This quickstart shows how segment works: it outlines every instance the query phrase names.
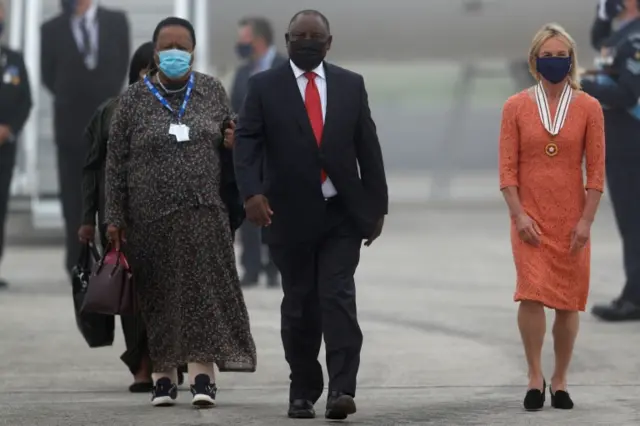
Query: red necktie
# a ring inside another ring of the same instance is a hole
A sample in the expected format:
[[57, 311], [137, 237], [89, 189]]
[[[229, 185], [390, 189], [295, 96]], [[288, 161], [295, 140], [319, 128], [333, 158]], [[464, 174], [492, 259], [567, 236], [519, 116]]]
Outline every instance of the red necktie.
[[[318, 145], [320, 146], [322, 138], [324, 122], [320, 94], [316, 84], [316, 74], [313, 72], [306, 72], [304, 75], [308, 81], [305, 91], [305, 105], [311, 126]], [[321, 182], [324, 183], [327, 177], [323, 169], [321, 172]]]

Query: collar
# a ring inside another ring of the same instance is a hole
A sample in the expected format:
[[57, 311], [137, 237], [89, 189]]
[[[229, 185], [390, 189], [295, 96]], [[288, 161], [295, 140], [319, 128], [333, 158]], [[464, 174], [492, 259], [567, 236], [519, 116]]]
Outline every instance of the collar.
[[268, 50], [265, 53], [259, 60], [258, 58], [257, 64], [262, 68], [266, 70], [266, 69], [270, 68], [273, 61], [276, 55], [277, 49], [276, 51], [276, 46], [270, 46]]
[[[305, 74], [305, 71], [304, 71], [298, 67], [290, 60], [289, 62], [292, 70], [296, 79], [297, 79]], [[313, 70], [312, 70], [316, 75], [324, 80], [326, 80], [324, 65], [324, 62], [317, 67]]]

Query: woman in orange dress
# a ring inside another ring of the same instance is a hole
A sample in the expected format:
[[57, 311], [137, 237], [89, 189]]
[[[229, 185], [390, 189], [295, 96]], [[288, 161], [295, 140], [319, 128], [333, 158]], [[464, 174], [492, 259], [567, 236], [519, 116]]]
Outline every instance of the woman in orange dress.
[[[546, 326], [545, 306], [556, 311], [553, 331], [555, 358], [555, 369], [550, 382], [551, 406], [568, 410], [574, 405], [567, 391], [567, 373], [579, 325], [579, 311], [585, 310], [589, 288], [590, 264], [590, 229], [595, 217], [604, 185], [604, 121], [601, 106], [595, 99], [580, 90], [575, 42], [559, 25], [551, 24], [542, 28], [534, 37], [529, 55], [530, 71], [539, 84], [509, 98], [503, 108], [499, 148], [500, 186], [511, 214], [511, 240], [517, 275], [517, 282], [514, 300], [519, 303], [518, 322], [528, 365], [529, 384], [524, 404], [526, 410], [539, 410], [544, 406], [546, 384], [541, 365], [541, 356]], [[586, 185], [583, 181], [583, 159], [586, 166]]]

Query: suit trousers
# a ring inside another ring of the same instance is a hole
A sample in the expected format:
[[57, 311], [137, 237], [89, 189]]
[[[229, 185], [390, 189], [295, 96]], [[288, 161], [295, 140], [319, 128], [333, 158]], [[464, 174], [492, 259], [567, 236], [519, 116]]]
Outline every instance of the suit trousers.
[[359, 367], [363, 336], [357, 320], [356, 295], [354, 275], [359, 262], [362, 237], [337, 196], [327, 201], [324, 225], [317, 240], [301, 244], [278, 244], [270, 245], [272, 257], [281, 274], [284, 294], [281, 306], [281, 333], [286, 359], [291, 369], [290, 400], [303, 399], [316, 402], [322, 394], [324, 386], [322, 368], [318, 360], [322, 339], [324, 335], [330, 391], [338, 391], [355, 396], [357, 375]]
[[609, 194], [614, 210], [617, 225], [623, 244], [623, 263], [626, 276], [626, 281], [621, 296], [625, 300], [640, 306], [640, 199], [637, 195], [640, 191], [640, 172], [636, 162], [609, 161], [608, 158], [606, 170]]
[[73, 144], [57, 145], [57, 152], [58, 174], [60, 193], [60, 200], [61, 204], [65, 230], [65, 243], [66, 247], [65, 266], [69, 272], [76, 263], [80, 253], [80, 245], [77, 234], [79, 228], [82, 223], [82, 172], [86, 159], [87, 149], [80, 139], [77, 144]]
[[17, 150], [15, 142], [6, 142], [0, 146], [0, 259], [2, 258], [4, 247], [6, 219], [8, 210], [9, 201], [11, 196], [10, 191], [13, 173], [16, 160], [16, 152]]
[[248, 221], [244, 221], [239, 229], [242, 249], [240, 261], [246, 276], [253, 278], [257, 281], [260, 275], [264, 271], [269, 276], [277, 275], [277, 269], [273, 263], [269, 250], [267, 249], [267, 253], [266, 266], [263, 262], [263, 246], [262, 242], [261, 229]]

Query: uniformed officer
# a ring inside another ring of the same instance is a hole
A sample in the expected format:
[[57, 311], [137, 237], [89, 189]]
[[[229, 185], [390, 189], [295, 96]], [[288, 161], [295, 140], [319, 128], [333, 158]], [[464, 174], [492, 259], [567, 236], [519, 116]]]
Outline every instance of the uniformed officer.
[[606, 167], [609, 195], [612, 202], [619, 231], [623, 241], [624, 267], [627, 281], [620, 297], [607, 305], [598, 305], [593, 308], [593, 315], [607, 321], [640, 320], [640, 104], [640, 0], [601, 0], [598, 9], [598, 15], [592, 29], [592, 45], [602, 53], [598, 60], [601, 70], [595, 77], [587, 77], [583, 82], [583, 90], [600, 101], [604, 109], [606, 138]]
[[[32, 107], [30, 87], [26, 69], [22, 55], [0, 44], [0, 258], [1, 260], [4, 244], [4, 234], [5, 222], [10, 194], [10, 188], [16, 157], [16, 147], [17, 139], [26, 122]], [[5, 26], [5, 10], [2, 0], [0, 0], [0, 38]], [[0, 280], [0, 290], [8, 285], [4, 280]]]

